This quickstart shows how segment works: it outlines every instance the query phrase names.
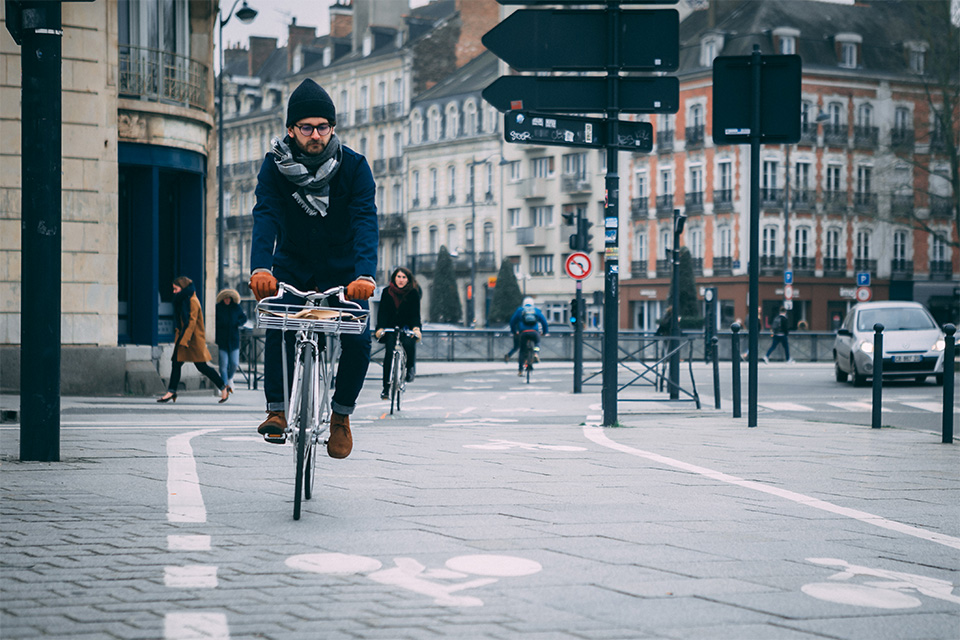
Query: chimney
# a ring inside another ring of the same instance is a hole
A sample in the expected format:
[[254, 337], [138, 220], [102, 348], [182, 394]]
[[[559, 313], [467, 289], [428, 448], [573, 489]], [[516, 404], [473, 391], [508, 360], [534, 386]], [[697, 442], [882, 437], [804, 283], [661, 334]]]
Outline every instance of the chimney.
[[293, 58], [296, 49], [298, 45], [312, 43], [316, 38], [316, 27], [311, 27], [297, 26], [295, 16], [288, 27], [287, 56], [288, 60], [287, 69], [289, 73], [294, 69]]
[[351, 5], [342, 0], [338, 1], [329, 8], [330, 17], [330, 29], [329, 34], [331, 38], [345, 38], [350, 37], [352, 31], [353, 21], [353, 14]]
[[272, 54], [276, 51], [277, 45], [277, 38], [272, 38], [256, 36], [249, 36], [248, 75], [253, 76], [259, 73], [265, 63]]
[[238, 45], [233, 47], [229, 47], [224, 50], [224, 70], [234, 69], [241, 61], [246, 63], [246, 67], [249, 67], [249, 53], [247, 49], [241, 48]]
[[456, 67], [459, 68], [486, 50], [479, 39], [499, 22], [499, 5], [496, 0], [456, 0], [456, 9], [459, 13], [461, 21], [461, 33], [455, 48], [456, 62]]

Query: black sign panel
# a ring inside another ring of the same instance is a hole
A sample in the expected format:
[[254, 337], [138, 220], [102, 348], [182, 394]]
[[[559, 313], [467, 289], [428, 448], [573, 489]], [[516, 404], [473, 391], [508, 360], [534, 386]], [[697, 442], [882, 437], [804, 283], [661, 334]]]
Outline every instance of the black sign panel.
[[602, 5], [620, 5], [624, 4], [637, 5], [670, 5], [677, 4], [679, 0], [586, 0], [497, 0], [498, 4], [505, 5]]
[[[515, 69], [524, 71], [547, 70], [573, 71], [606, 70], [610, 53], [608, 16], [605, 11], [589, 10], [534, 10], [516, 10], [482, 37], [482, 42], [488, 49]], [[618, 68], [622, 70], [668, 71], [677, 69], [679, 52], [679, 18], [676, 9], [639, 11], [622, 11], [619, 23], [619, 43]]]
[[[482, 91], [482, 97], [501, 112], [513, 109], [574, 113], [602, 113], [608, 108], [608, 79], [603, 77], [583, 77], [501, 76]], [[627, 113], [677, 113], [679, 102], [679, 80], [675, 77], [618, 77], [620, 111]]]
[[[504, 137], [507, 142], [544, 145], [597, 148], [604, 148], [608, 140], [608, 121], [604, 119], [523, 111], [508, 111], [504, 117]], [[616, 147], [625, 150], [637, 152], [648, 152], [652, 150], [653, 137], [652, 124], [643, 122], [619, 121]]]
[[[801, 59], [799, 55], [762, 55], [761, 60], [760, 143], [795, 143], [800, 140], [801, 126], [800, 114], [801, 104]], [[715, 144], [750, 144], [752, 99], [752, 56], [723, 56], [715, 58], [713, 69], [713, 137]]]

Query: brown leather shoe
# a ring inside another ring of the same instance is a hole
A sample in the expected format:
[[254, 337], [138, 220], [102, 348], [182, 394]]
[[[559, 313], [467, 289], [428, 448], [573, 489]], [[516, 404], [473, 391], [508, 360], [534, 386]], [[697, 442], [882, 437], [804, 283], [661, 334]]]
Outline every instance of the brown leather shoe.
[[330, 457], [339, 459], [346, 458], [351, 453], [353, 444], [351, 432], [349, 424], [349, 417], [332, 411], [330, 423], [330, 435], [327, 444], [327, 450]]
[[287, 425], [284, 411], [268, 411], [268, 416], [264, 422], [258, 427], [258, 433], [262, 434], [266, 442], [277, 444], [283, 444], [285, 441], [285, 432]]

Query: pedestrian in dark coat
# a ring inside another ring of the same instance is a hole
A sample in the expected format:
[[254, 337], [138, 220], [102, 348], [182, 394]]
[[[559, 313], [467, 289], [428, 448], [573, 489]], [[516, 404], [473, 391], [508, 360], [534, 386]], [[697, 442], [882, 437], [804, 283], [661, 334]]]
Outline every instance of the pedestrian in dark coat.
[[158, 402], [176, 401], [183, 362], [192, 362], [199, 371], [213, 381], [220, 393], [220, 403], [225, 402], [229, 395], [220, 376], [208, 363], [211, 356], [206, 344], [204, 320], [202, 310], [191, 279], [185, 276], [180, 276], [173, 281], [174, 300], [173, 304], [176, 323], [175, 344], [172, 360], [172, 369], [167, 393], [159, 398]]
[[[382, 291], [377, 317], [375, 337], [385, 343], [383, 371], [383, 388], [381, 399], [389, 399], [390, 374], [394, 350], [398, 335], [407, 356], [405, 378], [407, 382], [412, 382], [415, 374], [416, 341], [421, 340], [421, 297], [419, 287], [412, 272], [403, 267], [399, 267], [391, 274], [389, 286]], [[408, 336], [404, 331], [385, 333], [384, 329], [409, 329], [415, 336]]]
[[240, 340], [240, 328], [247, 322], [247, 317], [240, 304], [240, 295], [235, 289], [225, 289], [219, 293], [216, 299], [216, 341], [219, 351], [219, 367], [220, 373], [229, 394], [233, 392], [233, 378], [239, 366]]

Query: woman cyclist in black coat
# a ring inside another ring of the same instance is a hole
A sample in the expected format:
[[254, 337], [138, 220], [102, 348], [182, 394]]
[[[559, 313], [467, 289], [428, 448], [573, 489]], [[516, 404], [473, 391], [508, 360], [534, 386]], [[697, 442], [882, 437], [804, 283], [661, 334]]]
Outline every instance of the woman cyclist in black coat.
[[[386, 334], [383, 373], [383, 384], [382, 399], [389, 399], [389, 380], [395, 341], [398, 335], [407, 357], [406, 381], [411, 383], [415, 374], [415, 343], [421, 339], [420, 290], [412, 273], [404, 267], [397, 267], [391, 275], [389, 284], [381, 294], [377, 317], [375, 336], [380, 341]], [[411, 337], [401, 331], [385, 333], [383, 329], [409, 329], [416, 337]]]

